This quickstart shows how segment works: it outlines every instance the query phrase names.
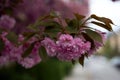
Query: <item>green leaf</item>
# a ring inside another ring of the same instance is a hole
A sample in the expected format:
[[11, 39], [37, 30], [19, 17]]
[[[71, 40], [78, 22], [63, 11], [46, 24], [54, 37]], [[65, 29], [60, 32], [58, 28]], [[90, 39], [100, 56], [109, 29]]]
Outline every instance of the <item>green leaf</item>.
[[84, 33], [82, 33], [83, 37], [88, 41], [91, 42], [91, 49], [94, 49], [95, 47], [94, 41], [88, 34]]
[[76, 19], [72, 19], [71, 21], [70, 19], [68, 23], [67, 21], [68, 26], [73, 29], [76, 29], [79, 25], [78, 26], [78, 21]]
[[59, 24], [59, 23], [55, 21], [50, 20], [48, 21], [41, 21], [39, 24], [39, 26], [43, 26], [47, 28], [48, 28], [50, 27], [48, 26], [52, 26], [50, 28], [54, 27], [60, 27], [61, 29], [61, 24]]
[[36, 23], [36, 24], [40, 22], [45, 20], [57, 18], [59, 16], [57, 12], [53, 11], [51, 11], [51, 13], [47, 15], [43, 16], [40, 17]]
[[77, 20], [81, 20], [85, 18], [85, 16], [83, 15], [77, 14], [79, 13], [74, 13], [75, 16]]
[[74, 29], [70, 27], [66, 26], [65, 28], [67, 32], [71, 33], [69, 34], [75, 33], [75, 34], [79, 31], [76, 29]]
[[51, 11], [50, 16], [55, 17], [56, 17], [60, 16], [58, 12], [54, 11]]
[[86, 56], [83, 55], [82, 54], [80, 58], [79, 56], [79, 62], [83, 67], [84, 65], [84, 57]]
[[55, 18], [56, 17], [50, 14], [48, 15], [42, 16], [38, 18], [38, 19], [35, 23], [28, 26], [29, 29], [37, 30], [39, 26], [46, 26], [44, 25], [48, 23], [46, 22], [47, 20], [51, 19], [51, 20]]
[[13, 43], [18, 44], [18, 36], [13, 32], [9, 32], [6, 37], [7, 39]]
[[33, 31], [37, 31], [35, 32], [40, 31], [38, 26], [35, 24], [31, 24], [26, 28]]
[[107, 25], [99, 22], [93, 21], [91, 23], [99, 26], [106, 29], [106, 30], [111, 31], [112, 31], [112, 29], [111, 25], [107, 24]]
[[31, 44], [25, 51], [22, 56], [24, 58], [28, 56], [31, 52], [34, 47], [35, 42]]
[[53, 29], [49, 30], [47, 30], [43, 33], [46, 35], [47, 35], [52, 38], [57, 38], [55, 37], [59, 34], [57, 33], [62, 31], [61, 30], [56, 28]]
[[43, 27], [44, 25], [44, 27], [49, 26], [60, 26], [58, 27], [62, 26], [56, 21], [54, 21], [54, 18], [58, 17], [53, 14], [56, 14], [52, 12], [48, 15], [46, 15], [39, 18], [35, 23], [30, 25], [27, 27], [28, 29], [36, 31], [40, 31], [39, 28], [39, 27]]
[[[0, 34], [2, 34], [3, 30], [0, 28]], [[1, 27], [1, 26], [0, 26]]]
[[51, 38], [55, 38], [57, 36], [58, 32], [61, 32], [62, 28], [62, 26], [57, 22], [53, 21], [51, 22], [46, 24], [44, 32], [46, 36], [47, 35], [51, 37]]
[[91, 39], [93, 39], [94, 40], [102, 43], [103, 41], [102, 40], [102, 36], [100, 34], [95, 31], [89, 29], [85, 29], [87, 35], [91, 37]]
[[39, 50], [39, 54], [43, 61], [47, 60], [48, 58], [48, 56], [46, 50], [42, 45]]
[[4, 49], [5, 45], [2, 39], [0, 39], [0, 52]]
[[86, 17], [81, 15], [80, 15], [76, 13], [74, 14], [76, 18], [71, 19], [67, 18], [65, 20], [66, 23], [68, 27], [69, 27], [74, 30], [76, 30], [74, 29], [78, 30], [83, 27], [82, 23], [82, 19]]
[[22, 34], [26, 37], [25, 38], [23, 42], [25, 42], [31, 38], [37, 33], [34, 32], [29, 32]]
[[44, 20], [51, 19], [55, 18], [56, 17], [50, 14], [49, 15], [41, 16], [36, 23], [37, 23]]

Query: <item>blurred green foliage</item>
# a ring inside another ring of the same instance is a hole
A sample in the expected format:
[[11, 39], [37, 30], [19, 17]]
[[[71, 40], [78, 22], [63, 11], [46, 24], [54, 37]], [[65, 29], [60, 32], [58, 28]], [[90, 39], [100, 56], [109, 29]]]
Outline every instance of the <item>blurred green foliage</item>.
[[104, 47], [103, 48], [102, 52], [101, 53], [105, 56], [110, 59], [111, 58], [115, 56], [114, 52], [115, 53], [117, 52], [112, 48], [110, 44], [110, 40], [107, 40], [107, 41]]
[[67, 62], [61, 62], [55, 59], [50, 59], [44, 62], [42, 62], [36, 66], [30, 69], [26, 69], [17, 64], [18, 65], [14, 65], [14, 67], [12, 66], [13, 67], [1, 68], [0, 71], [0, 80], [62, 80], [63, 77], [67, 75], [68, 75], [72, 68], [72, 64]]
[[[116, 56], [120, 56], [119, 47], [118, 39], [114, 36], [110, 36], [110, 37], [114, 37], [114, 38], [110, 40], [109, 37], [104, 46], [105, 47], [102, 47], [101, 51], [99, 53], [104, 56], [108, 58], [109, 59], [110, 59]], [[111, 41], [111, 40], [114, 41], [114, 45]]]

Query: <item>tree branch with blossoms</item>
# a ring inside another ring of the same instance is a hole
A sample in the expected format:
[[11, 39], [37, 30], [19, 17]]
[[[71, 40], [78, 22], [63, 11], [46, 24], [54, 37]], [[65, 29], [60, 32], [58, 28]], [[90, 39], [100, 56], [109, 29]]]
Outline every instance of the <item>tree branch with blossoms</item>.
[[82, 65], [84, 65], [84, 61], [85, 57], [89, 57], [91, 55], [98, 49], [104, 45], [104, 44], [106, 33], [101, 31], [100, 30], [89, 27], [86, 25], [89, 20], [89, 22], [90, 24], [94, 24], [98, 26], [98, 28], [101, 27], [109, 31], [112, 31], [112, 26], [113, 24], [112, 20], [108, 19], [108, 18], [96, 16], [97, 15], [93, 14], [87, 18], [85, 16], [75, 13], [74, 14], [75, 17], [72, 19], [68, 19], [70, 18], [63, 19], [55, 12], [51, 12], [50, 14], [40, 17], [34, 24], [30, 24], [27, 28], [27, 31], [24, 32], [20, 34], [16, 34], [16, 33], [11, 31], [11, 30], [14, 26], [16, 22], [13, 18], [7, 15], [2, 15], [0, 18], [0, 66], [5, 66], [6, 64], [15, 62], [22, 65], [23, 67], [27, 68], [31, 68], [39, 63], [44, 60], [46, 56], [53, 58], [56, 58], [61, 61], [66, 61], [74, 63], [76, 61], [80, 61], [78, 62]]

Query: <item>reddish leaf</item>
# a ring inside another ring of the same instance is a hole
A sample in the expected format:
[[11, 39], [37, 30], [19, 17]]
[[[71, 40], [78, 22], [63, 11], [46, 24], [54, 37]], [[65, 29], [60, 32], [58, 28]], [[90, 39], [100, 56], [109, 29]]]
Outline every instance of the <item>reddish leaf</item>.
[[0, 39], [0, 52], [3, 50], [5, 45], [2, 39]]
[[85, 53], [84, 55], [87, 59], [89, 55], [88, 54], [88, 53]]
[[[112, 22], [112, 20], [110, 20], [109, 18], [105, 18], [105, 17], [98, 17], [98, 16], [96, 16], [95, 14], [91, 15], [91, 18], [97, 19], [95, 19], [101, 22], [103, 22], [107, 27], [110, 28], [107, 30], [112, 31], [112, 28], [110, 24], [115, 24]], [[100, 23], [96, 23], [99, 24], [99, 27], [100, 25], [102, 26]], [[103, 28], [105, 28], [106, 29], [106, 27], [104, 25]], [[109, 29], [110, 29], [110, 30]]]
[[84, 65], [84, 56], [83, 54], [80, 58], [79, 56], [79, 62], [83, 67]]
[[77, 13], [74, 13], [74, 14], [77, 19], [77, 20], [81, 20], [85, 18], [86, 17]]
[[113, 21], [108, 18], [103, 17], [99, 17], [94, 14], [92, 15], [91, 16], [91, 17], [99, 21], [106, 23], [115, 24], [112, 22]]
[[110, 24], [106, 24], [108, 25], [98, 22], [93, 21], [90, 23], [92, 23], [99, 26], [108, 30], [108, 31], [112, 31], [112, 28]]
[[73, 63], [71, 64], [75, 64], [76, 61], [74, 60], [70, 61]]

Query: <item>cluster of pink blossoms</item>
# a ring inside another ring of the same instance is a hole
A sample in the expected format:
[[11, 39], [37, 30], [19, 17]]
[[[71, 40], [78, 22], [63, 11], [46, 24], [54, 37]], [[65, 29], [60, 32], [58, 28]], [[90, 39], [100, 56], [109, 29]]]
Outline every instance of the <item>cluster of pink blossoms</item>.
[[71, 35], [67, 34], [62, 34], [56, 42], [55, 42], [49, 38], [45, 38], [42, 42], [43, 46], [45, 47], [48, 54], [48, 55], [53, 56], [57, 56], [58, 59], [64, 61], [69, 61], [74, 60], [80, 57], [81, 57], [82, 54], [84, 54], [90, 50], [91, 44], [91, 43], [87, 41], [83, 41], [83, 40], [77, 37], [73, 38]]
[[12, 29], [14, 26], [16, 22], [15, 19], [7, 15], [2, 15], [0, 18], [0, 28], [6, 29], [9, 30], [7, 29]]
[[[16, 46], [6, 38], [7, 33], [5, 32], [3, 32], [0, 36], [0, 37], [4, 43], [4, 48], [0, 53], [0, 66], [4, 66], [8, 64], [8, 63], [15, 62], [19, 63], [20, 64], [24, 67], [26, 68], [30, 68], [37, 64], [41, 61], [41, 59], [39, 55], [39, 47], [41, 46], [40, 43], [41, 42], [37, 42], [35, 43], [33, 48], [30, 54], [26, 57], [22, 57], [23, 54], [26, 50], [32, 43], [36, 41], [36, 39], [34, 37], [30, 39], [30, 40], [23, 44], [19, 46]], [[21, 35], [20, 34], [18, 41], [21, 42], [24, 40], [24, 37]]]
[[[92, 29], [83, 25], [89, 20], [90, 17], [101, 22], [103, 23], [95, 22], [90, 22], [93, 24], [100, 26], [99, 24], [103, 25], [103, 29], [104, 28], [110, 31], [113, 29], [107, 24], [113, 24], [113, 22], [109, 19], [103, 17], [99, 17], [93, 14], [87, 19], [83, 21], [84, 16], [79, 15], [79, 13], [86, 15], [88, 11], [88, 4], [87, 0], [82, 1], [87, 4], [85, 6], [82, 4], [78, 4], [78, 1], [76, 1], [62, 2], [65, 0], [30, 0], [32, 1], [26, 0], [19, 0], [18, 2], [10, 0], [2, 0], [0, 3], [1, 8], [0, 11], [0, 61], [0, 66], [4, 66], [10, 63], [15, 62], [21, 65], [26, 68], [30, 68], [36, 65], [42, 61], [41, 56], [38, 54], [43, 54], [45, 53], [40, 53], [44, 46], [48, 56], [53, 57], [57, 57], [59, 60], [64, 61], [73, 61], [79, 59], [83, 57], [83, 55], [90, 55], [94, 52], [100, 47], [103, 46], [103, 42], [105, 38], [105, 33], [102, 32], [98, 30]], [[40, 22], [35, 20], [40, 16], [44, 15], [44, 13], [48, 13], [53, 9], [63, 16], [63, 18], [70, 18], [69, 20], [65, 19], [66, 23], [62, 25], [61, 23], [60, 25], [62, 19], [57, 21], [54, 20], [59, 17], [53, 14], [48, 16], [47, 15], [48, 19], [46, 19], [46, 16], [41, 19]], [[13, 31], [18, 34], [20, 34], [18, 38], [17, 44], [14, 43], [6, 37], [8, 33], [6, 32], [1, 32], [1, 30], [9, 31], [7, 32]], [[89, 31], [84, 30], [86, 29], [90, 29], [90, 33], [91, 32], [98, 34], [99, 38], [102, 38], [102, 41], [100, 42], [89, 35]], [[30, 35], [27, 31], [28, 35], [26, 37], [19, 33], [23, 33], [27, 29], [34, 32], [33, 33], [38, 36]], [[6, 8], [10, 6], [10, 13], [12, 10], [12, 15], [14, 15], [14, 18], [8, 15], [7, 16]], [[51, 35], [51, 33], [57, 34], [58, 32], [59, 36]], [[55, 17], [52, 21], [49, 17]], [[26, 28], [24, 27], [29, 24], [32, 24]], [[52, 37], [54, 37], [58, 39], [56, 40], [55, 40], [51, 38]], [[19, 1], [20, 1], [24, 2], [18, 5]], [[66, 33], [69, 32], [70, 34], [62, 34], [62, 33]], [[76, 18], [74, 19], [70, 19], [75, 16]], [[71, 34], [75, 34], [73, 38]], [[86, 9], [81, 9], [86, 6]], [[76, 14], [70, 14], [71, 12], [73, 13], [74, 12]], [[12, 4], [16, 4], [13, 7]], [[50, 20], [51, 24], [49, 24], [49, 20]], [[79, 22], [83, 22], [80, 25]], [[64, 27], [65, 24], [68, 26]], [[52, 36], [50, 37], [44, 37], [47, 36]], [[33, 25], [32, 23], [36, 22]], [[17, 23], [16, 21], [15, 19], [17, 19]], [[74, 30], [73, 31], [73, 32], [70, 31]], [[25, 39], [28, 38], [28, 40]], [[48, 25], [43, 25], [46, 24]], [[57, 27], [59, 26], [60, 28]], [[53, 29], [55, 30], [50, 30]], [[78, 34], [80, 33], [81, 35]]]
[[89, 53], [89, 55], [93, 54], [96, 50], [103, 46], [103, 43], [106, 39], [106, 35], [105, 37], [106, 33], [104, 32], [103, 32], [96, 30], [97, 33], [100, 34], [101, 38], [102, 36], [102, 42], [94, 41], [95, 48], [91, 49], [88, 53]]
[[[3, 32], [0, 36], [0, 40], [1, 38], [4, 43], [4, 48], [0, 53], [0, 66], [3, 66], [11, 62], [16, 62], [22, 65], [22, 66], [26, 68], [30, 68], [36, 65], [36, 64], [40, 63], [41, 59], [42, 60], [39, 54], [39, 50], [42, 45], [45, 48], [48, 55], [48, 56], [53, 57], [57, 57], [59, 60], [64, 61], [69, 61], [76, 60], [80, 57], [86, 53], [88, 53], [88, 55], [91, 55], [91, 52], [93, 52], [100, 47], [103, 46], [103, 43], [97, 42], [95, 42], [95, 48], [93, 49], [91, 49], [91, 42], [87, 41], [86, 40], [79, 37], [74, 37], [68, 34], [61, 34], [58, 39], [58, 40], [55, 41], [48, 37], [45, 37], [44, 40], [40, 41], [37, 38], [33, 37], [31, 38], [23, 44], [18, 46], [16, 46], [6, 38], [7, 33], [5, 32]], [[25, 57], [23, 57], [24, 53], [32, 44], [34, 44], [32, 49], [30, 53], [30, 54]], [[24, 39], [23, 35], [19, 35], [18, 42], [19, 43], [23, 42], [24, 40]], [[104, 34], [100, 32], [98, 32], [102, 37], [104, 40]]]
[[86, 42], [81, 39], [76, 37], [77, 38], [74, 38], [70, 35], [66, 34], [62, 34], [64, 35], [61, 35], [58, 41], [56, 42], [57, 46], [57, 50], [58, 54], [57, 55], [58, 59], [65, 61], [63, 60], [68, 61], [74, 60], [80, 57], [81, 57], [81, 55], [86, 53], [86, 52], [90, 50], [90, 46], [91, 46], [90, 42], [86, 41]]
[[[51, 56], [56, 56], [59, 60], [66, 61], [76, 60], [77, 59], [86, 53], [88, 54], [86, 55], [91, 55], [93, 53], [99, 48], [102, 46], [103, 46], [103, 42], [94, 41], [94, 48], [91, 48], [92, 46], [91, 42], [85, 40], [85, 39], [78, 37], [74, 37], [68, 34], [62, 34], [57, 41], [55, 41], [47, 37], [41, 42], [41, 45], [45, 47], [46, 50], [48, 55]], [[106, 40], [105, 39], [105, 33], [104, 33], [100, 31], [95, 31], [99, 33], [102, 38], [102, 41]]]

